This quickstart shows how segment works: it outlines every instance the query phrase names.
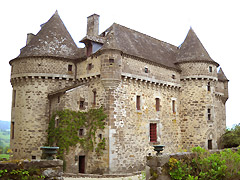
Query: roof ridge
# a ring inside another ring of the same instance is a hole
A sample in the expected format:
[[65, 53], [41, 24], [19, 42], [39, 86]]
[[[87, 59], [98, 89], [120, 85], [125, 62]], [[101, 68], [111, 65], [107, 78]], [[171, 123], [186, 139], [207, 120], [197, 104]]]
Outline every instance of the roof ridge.
[[122, 27], [130, 30], [143, 35], [155, 40], [156, 40], [162, 43], [170, 45], [176, 48], [178, 48], [178, 47], [174, 45], [169, 43], [156, 38], [146, 34], [138, 31], [130, 28], [122, 25], [114, 22], [112, 25], [114, 25], [114, 24]]

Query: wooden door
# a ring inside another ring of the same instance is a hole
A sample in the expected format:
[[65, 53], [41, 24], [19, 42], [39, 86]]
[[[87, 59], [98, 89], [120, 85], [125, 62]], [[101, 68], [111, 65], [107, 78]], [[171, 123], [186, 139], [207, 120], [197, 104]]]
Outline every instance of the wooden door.
[[85, 173], [85, 156], [79, 156], [79, 173]]

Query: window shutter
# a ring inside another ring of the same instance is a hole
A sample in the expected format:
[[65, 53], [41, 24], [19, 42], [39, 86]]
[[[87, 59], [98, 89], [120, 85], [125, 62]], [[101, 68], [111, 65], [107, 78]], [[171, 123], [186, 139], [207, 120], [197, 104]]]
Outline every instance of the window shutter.
[[155, 123], [150, 123], [150, 142], [157, 142], [157, 124]]

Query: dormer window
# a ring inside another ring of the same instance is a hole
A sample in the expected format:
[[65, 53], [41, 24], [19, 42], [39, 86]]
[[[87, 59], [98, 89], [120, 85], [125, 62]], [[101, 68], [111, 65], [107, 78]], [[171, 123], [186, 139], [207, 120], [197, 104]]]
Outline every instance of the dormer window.
[[212, 66], [209, 66], [209, 71], [211, 74], [212, 70]]
[[92, 44], [90, 42], [87, 46], [87, 57], [89, 57], [92, 53]]

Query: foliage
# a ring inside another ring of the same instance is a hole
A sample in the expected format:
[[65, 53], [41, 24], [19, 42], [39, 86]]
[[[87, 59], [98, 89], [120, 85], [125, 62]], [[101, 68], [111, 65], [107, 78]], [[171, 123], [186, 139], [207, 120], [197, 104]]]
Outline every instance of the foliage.
[[236, 147], [240, 145], [240, 122], [239, 124], [235, 126], [231, 129], [229, 130], [227, 129], [225, 133], [222, 135], [221, 139], [221, 143], [224, 148], [227, 148]]
[[41, 173], [35, 173], [37, 172], [41, 172], [36, 170], [38, 169], [34, 169], [33, 171], [33, 168], [28, 170], [22, 169], [14, 169], [10, 171], [9, 171], [6, 169], [0, 170], [0, 178], [3, 179], [20, 180], [33, 180], [44, 179], [45, 177], [46, 176], [42, 176]]
[[196, 147], [191, 150], [196, 153], [194, 157], [190, 161], [182, 160], [184, 159], [178, 160], [174, 158], [170, 158], [168, 165], [169, 165], [169, 173], [172, 179], [189, 180], [206, 180], [204, 179], [213, 180], [236, 179], [240, 179], [240, 150], [237, 152], [233, 152], [231, 149], [227, 149], [218, 153], [210, 153], [204, 149], [200, 147]]
[[[48, 131], [48, 146], [58, 146], [59, 148], [57, 156], [60, 159], [64, 160], [64, 154], [69, 152], [69, 147], [74, 146], [79, 143], [86, 152], [95, 150], [98, 155], [101, 155], [103, 150], [105, 149], [105, 138], [100, 139], [96, 141], [96, 134], [97, 130], [102, 130], [105, 128], [104, 124], [104, 120], [107, 116], [103, 111], [102, 107], [98, 109], [91, 109], [87, 112], [79, 112], [73, 111], [66, 109], [67, 110], [58, 111], [53, 115], [49, 123]], [[79, 137], [79, 129], [84, 128], [84, 135]]]

